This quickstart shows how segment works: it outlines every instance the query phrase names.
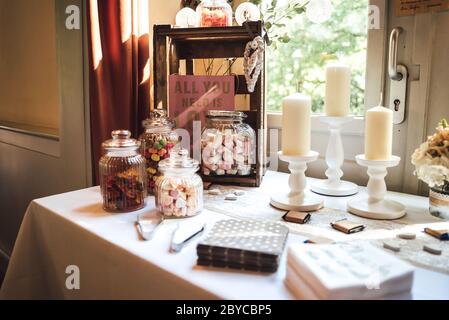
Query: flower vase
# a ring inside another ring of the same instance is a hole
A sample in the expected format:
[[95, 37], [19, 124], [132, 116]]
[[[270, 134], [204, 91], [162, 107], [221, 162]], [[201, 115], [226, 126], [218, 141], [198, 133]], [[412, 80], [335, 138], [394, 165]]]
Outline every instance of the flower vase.
[[432, 215], [441, 218], [445, 220], [449, 220], [449, 182], [447, 182], [441, 187], [436, 187], [430, 188], [429, 199], [429, 210]]

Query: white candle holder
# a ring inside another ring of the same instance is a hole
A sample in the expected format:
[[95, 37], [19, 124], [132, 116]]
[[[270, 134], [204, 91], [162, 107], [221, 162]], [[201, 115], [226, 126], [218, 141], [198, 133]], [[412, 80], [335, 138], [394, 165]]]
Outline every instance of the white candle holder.
[[314, 182], [311, 187], [312, 191], [319, 194], [331, 196], [348, 196], [356, 194], [358, 191], [358, 186], [353, 183], [341, 180], [343, 173], [341, 167], [344, 161], [344, 151], [340, 133], [342, 125], [353, 120], [353, 116], [337, 117], [329, 117], [325, 116], [320, 118], [321, 121], [329, 125], [330, 135], [326, 153], [326, 161], [328, 168], [325, 173], [328, 179]]
[[282, 210], [305, 211], [315, 211], [321, 209], [323, 206], [323, 200], [319, 199], [319, 198], [305, 192], [306, 184], [306, 179], [305, 172], [307, 168], [307, 163], [314, 161], [318, 158], [318, 153], [314, 151], [310, 151], [308, 155], [304, 156], [287, 156], [280, 152], [278, 153], [281, 160], [289, 163], [289, 169], [291, 173], [289, 179], [290, 192], [288, 194], [282, 193], [273, 195], [271, 199], [271, 205]]
[[405, 206], [395, 201], [384, 199], [387, 192], [385, 180], [387, 173], [387, 168], [397, 166], [400, 161], [400, 157], [394, 156], [389, 160], [367, 160], [364, 155], [356, 155], [356, 160], [359, 165], [368, 167], [369, 181], [367, 187], [368, 197], [363, 197], [352, 200], [348, 202], [348, 211], [353, 214], [370, 219], [389, 220], [399, 219], [405, 215]]

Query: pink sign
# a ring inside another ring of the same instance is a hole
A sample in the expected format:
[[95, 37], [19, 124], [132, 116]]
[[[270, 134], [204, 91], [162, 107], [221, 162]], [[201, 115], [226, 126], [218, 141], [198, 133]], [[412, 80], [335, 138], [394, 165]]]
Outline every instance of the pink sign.
[[192, 124], [194, 120], [199, 120], [204, 128], [205, 120], [205, 115], [208, 110], [227, 110], [232, 111], [235, 109], [234, 102], [234, 76], [219, 76], [169, 75], [169, 116], [176, 121], [177, 127], [186, 129], [192, 134]]

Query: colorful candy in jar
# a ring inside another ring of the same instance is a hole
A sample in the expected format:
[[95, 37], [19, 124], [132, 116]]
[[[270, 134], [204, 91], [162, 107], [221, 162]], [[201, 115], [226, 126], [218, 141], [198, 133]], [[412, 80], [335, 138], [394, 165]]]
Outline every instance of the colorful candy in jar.
[[143, 180], [135, 169], [128, 169], [130, 170], [115, 174], [112, 173], [101, 177], [104, 184], [103, 188], [104, 206], [104, 210], [117, 211], [130, 211], [139, 209], [143, 207], [146, 194]]
[[174, 122], [169, 118], [164, 110], [158, 109], [151, 112], [149, 118], [142, 122], [145, 129], [144, 133], [140, 136], [141, 148], [141, 154], [146, 158], [146, 168], [148, 179], [148, 194], [154, 194], [155, 181], [159, 175], [158, 167], [159, 162], [169, 157], [171, 150], [178, 144], [178, 136], [174, 130]]
[[229, 12], [222, 8], [218, 7], [219, 8], [206, 8], [202, 9], [201, 14], [200, 25], [204, 27], [217, 27], [228, 26], [229, 16]]
[[99, 170], [100, 184], [103, 201], [103, 208], [108, 211], [116, 211], [127, 212], [143, 208], [145, 205], [145, 199], [147, 195], [145, 164], [145, 159], [139, 152], [140, 143], [136, 140], [131, 138], [131, 133], [127, 130], [114, 130], [111, 134], [112, 138], [102, 143], [104, 153], [99, 162]]
[[199, 17], [199, 23], [200, 27], [217, 27], [232, 26], [232, 8], [227, 0], [201, 0], [201, 3], [197, 7], [197, 13]]
[[148, 192], [153, 195], [156, 178], [160, 175], [158, 169], [158, 165], [160, 161], [169, 157], [170, 156], [170, 152], [178, 142], [176, 137], [171, 137], [164, 134], [155, 134], [147, 139], [142, 143], [143, 153], [146, 160], [146, 164], [148, 180]]

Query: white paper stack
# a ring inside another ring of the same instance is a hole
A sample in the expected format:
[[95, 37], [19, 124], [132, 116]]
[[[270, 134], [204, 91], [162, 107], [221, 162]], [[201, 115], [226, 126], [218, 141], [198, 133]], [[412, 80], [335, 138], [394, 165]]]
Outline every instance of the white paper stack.
[[410, 297], [414, 273], [413, 267], [393, 256], [367, 243], [340, 243], [323, 245], [311, 244], [298, 244], [290, 246], [288, 252], [287, 273], [285, 283], [297, 299], [401, 299]]

